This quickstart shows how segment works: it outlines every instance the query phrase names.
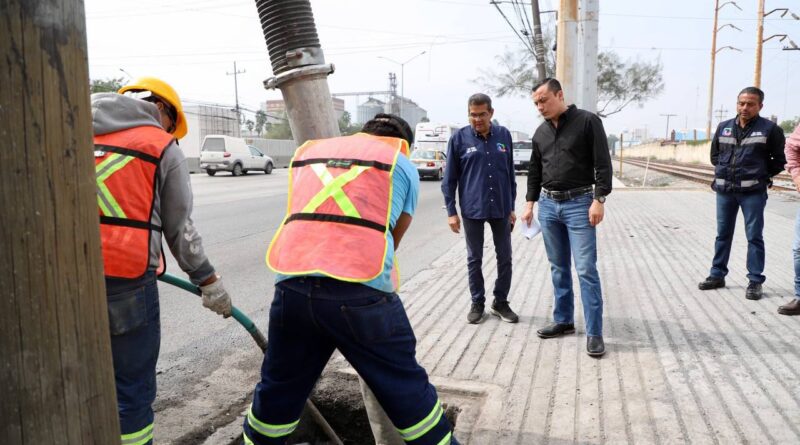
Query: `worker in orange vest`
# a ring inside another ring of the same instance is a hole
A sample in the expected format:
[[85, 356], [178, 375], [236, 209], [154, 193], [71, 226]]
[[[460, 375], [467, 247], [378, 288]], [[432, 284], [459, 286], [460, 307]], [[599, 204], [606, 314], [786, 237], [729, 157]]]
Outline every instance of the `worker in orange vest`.
[[226, 317], [231, 313], [231, 299], [204, 253], [201, 238], [191, 220], [192, 194], [186, 161], [176, 141], [186, 134], [187, 126], [180, 99], [172, 87], [158, 78], [146, 77], [135, 80], [115, 93], [98, 93], [91, 96], [94, 136], [94, 146], [97, 193], [112, 350], [121, 432], [121, 444], [144, 445], [153, 443], [153, 404], [156, 393], [156, 367], [160, 343], [159, 301], [155, 275], [163, 269], [162, 238], [166, 241], [179, 265], [201, 289], [204, 306]]
[[333, 352], [338, 349], [367, 384], [405, 442], [414, 445], [437, 445], [458, 444], [445, 417], [435, 389], [415, 357], [415, 336], [398, 295], [399, 275], [394, 253], [410, 223], [416, 207], [419, 185], [418, 173], [407, 157], [413, 137], [411, 129], [405, 121], [395, 115], [379, 114], [356, 135], [309, 141], [297, 149], [291, 163], [287, 214], [271, 243], [267, 255], [268, 266], [278, 274], [274, 297], [270, 310], [267, 350], [251, 407], [244, 422], [244, 443], [249, 444], [283, 444], [296, 428], [306, 399]]

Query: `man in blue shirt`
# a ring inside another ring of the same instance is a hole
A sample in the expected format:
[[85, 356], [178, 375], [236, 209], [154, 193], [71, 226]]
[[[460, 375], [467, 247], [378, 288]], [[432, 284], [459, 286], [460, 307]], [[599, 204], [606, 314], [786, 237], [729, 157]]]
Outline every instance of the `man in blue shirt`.
[[456, 189], [463, 219], [468, 257], [468, 275], [472, 304], [467, 319], [469, 323], [478, 324], [484, 319], [485, 290], [482, 269], [484, 227], [487, 222], [492, 232], [497, 260], [498, 277], [494, 289], [494, 300], [490, 312], [508, 323], [516, 323], [518, 318], [508, 305], [508, 296], [512, 274], [512, 258], [510, 234], [515, 222], [514, 203], [516, 196], [516, 184], [510, 132], [506, 128], [492, 123], [493, 110], [490, 97], [477, 92], [468, 99], [469, 126], [464, 127], [451, 137], [448, 145], [447, 164], [441, 189], [444, 195], [451, 230], [455, 233], [460, 233], [461, 222], [456, 209]]

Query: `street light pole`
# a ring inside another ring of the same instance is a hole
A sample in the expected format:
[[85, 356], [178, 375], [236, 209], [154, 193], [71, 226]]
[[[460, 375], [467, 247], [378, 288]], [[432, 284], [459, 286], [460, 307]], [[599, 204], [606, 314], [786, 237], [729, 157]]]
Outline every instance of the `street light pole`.
[[403, 118], [403, 101], [405, 100], [404, 91], [404, 66], [413, 60], [422, 55], [428, 51], [423, 51], [419, 53], [408, 59], [404, 62], [399, 62], [384, 56], [379, 56], [377, 57], [396, 64], [401, 66], [401, 94], [399, 108], [400, 117]]

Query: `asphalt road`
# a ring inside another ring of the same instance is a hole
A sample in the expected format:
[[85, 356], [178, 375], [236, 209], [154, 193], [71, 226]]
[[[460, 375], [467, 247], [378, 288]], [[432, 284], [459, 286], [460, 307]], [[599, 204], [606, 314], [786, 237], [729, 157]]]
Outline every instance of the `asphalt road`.
[[[191, 443], [197, 440], [196, 436], [187, 436], [187, 432], [207, 427], [210, 419], [239, 408], [242, 400], [252, 389], [259, 372], [260, 352], [248, 335], [233, 319], [224, 319], [203, 308], [199, 298], [180, 289], [160, 283], [161, 300], [162, 344], [158, 370], [159, 393], [155, 406], [157, 417], [156, 437], [160, 443]], [[212, 177], [202, 174], [191, 175], [194, 196], [194, 221], [203, 238], [206, 254], [221, 276], [235, 304], [266, 332], [268, 309], [274, 289], [274, 275], [266, 266], [264, 259], [268, 243], [282, 220], [286, 206], [288, 169], [277, 169], [270, 175], [255, 173], [239, 177], [222, 174]], [[421, 181], [418, 209], [398, 251], [402, 279], [409, 279], [425, 268], [455, 243], [463, 243], [463, 237], [449, 231], [438, 181]], [[168, 272], [186, 277], [168, 254]]]

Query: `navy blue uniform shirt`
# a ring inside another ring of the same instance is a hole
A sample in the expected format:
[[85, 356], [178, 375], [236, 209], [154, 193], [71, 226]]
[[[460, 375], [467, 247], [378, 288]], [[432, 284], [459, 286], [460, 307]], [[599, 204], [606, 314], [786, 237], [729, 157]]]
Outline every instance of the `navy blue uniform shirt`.
[[449, 139], [447, 154], [447, 163], [441, 188], [444, 195], [448, 216], [456, 215], [456, 190], [458, 190], [458, 199], [461, 209], [461, 217], [471, 219], [487, 219], [508, 217], [513, 210], [516, 196], [516, 185], [513, 155], [512, 139], [509, 131], [504, 127], [492, 124], [487, 139], [476, 133], [471, 126], [464, 127]]

